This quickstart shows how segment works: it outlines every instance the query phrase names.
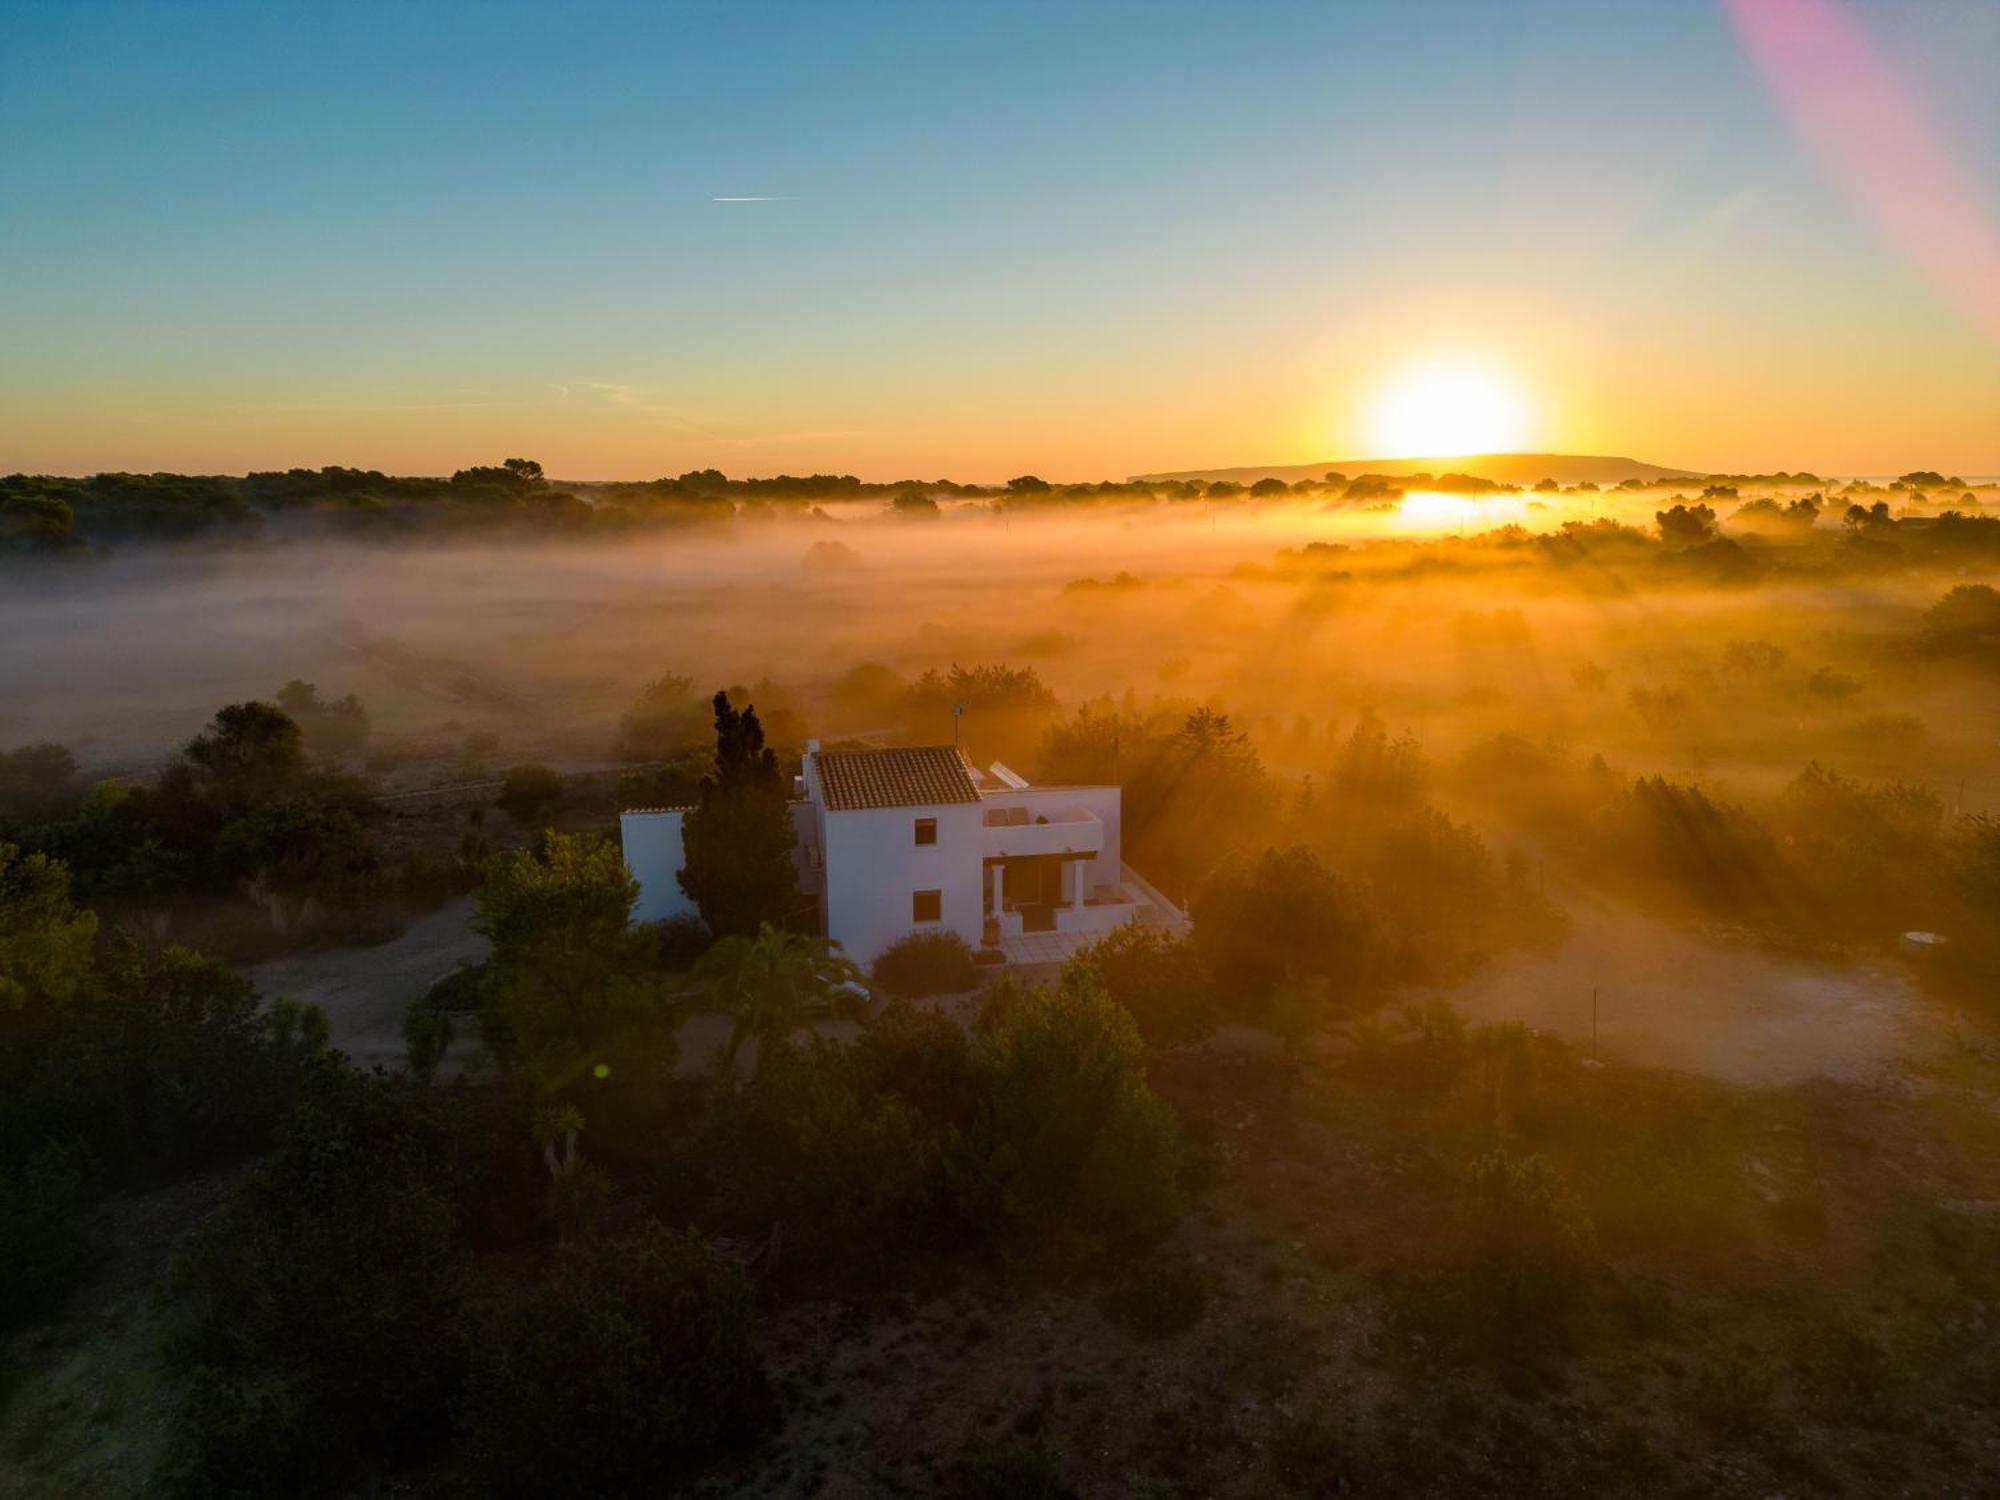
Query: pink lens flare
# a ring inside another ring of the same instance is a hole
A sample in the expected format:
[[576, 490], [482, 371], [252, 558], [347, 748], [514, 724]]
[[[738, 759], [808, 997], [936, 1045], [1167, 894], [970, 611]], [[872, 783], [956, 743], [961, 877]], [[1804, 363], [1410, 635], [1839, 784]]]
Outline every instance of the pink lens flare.
[[1795, 130], [1839, 187], [1866, 212], [1878, 231], [1995, 345], [2000, 345], [2000, 226], [1912, 91], [1838, 0], [1723, 0], [1744, 45]]

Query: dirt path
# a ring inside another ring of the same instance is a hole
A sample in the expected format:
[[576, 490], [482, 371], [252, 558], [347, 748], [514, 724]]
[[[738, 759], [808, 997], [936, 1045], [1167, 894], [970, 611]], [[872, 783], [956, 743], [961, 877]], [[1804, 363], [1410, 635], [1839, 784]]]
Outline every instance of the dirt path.
[[401, 1023], [408, 1005], [454, 969], [485, 960], [489, 942], [471, 929], [472, 902], [470, 896], [456, 898], [415, 920], [391, 942], [363, 948], [339, 948], [300, 954], [253, 966], [244, 971], [267, 999], [282, 996], [315, 1004], [327, 1011], [333, 1043], [361, 1066], [399, 1066], [404, 1056]]
[[1559, 953], [1507, 961], [1446, 995], [1463, 1012], [1479, 1021], [1515, 1019], [1585, 1041], [1592, 1033], [1592, 990], [1596, 990], [1598, 1035], [1605, 1050], [1639, 1063], [1681, 1069], [1751, 1086], [1784, 1086], [1813, 1076], [1872, 1083], [1948, 1057], [1960, 1044], [1946, 1015], [1918, 991], [1908, 973], [1890, 964], [1827, 966], [1772, 955], [1669, 924], [1570, 882], [1555, 896], [1572, 914], [1574, 933]]

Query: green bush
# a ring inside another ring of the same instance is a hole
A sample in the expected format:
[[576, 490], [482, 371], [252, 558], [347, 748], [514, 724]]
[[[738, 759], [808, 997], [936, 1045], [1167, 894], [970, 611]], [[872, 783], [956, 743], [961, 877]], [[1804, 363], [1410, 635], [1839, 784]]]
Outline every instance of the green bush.
[[564, 784], [561, 776], [549, 767], [537, 764], [511, 766], [503, 775], [503, 786], [496, 800], [499, 807], [521, 826], [534, 826], [547, 817], [563, 800]]
[[364, 1457], [401, 1460], [441, 1438], [447, 1403], [462, 1379], [465, 1363], [462, 1310], [475, 1272], [472, 1253], [480, 1243], [543, 1233], [548, 1176], [535, 1159], [528, 1124], [502, 1094], [478, 1095], [462, 1087], [427, 1088], [384, 1073], [362, 1074], [336, 1060], [317, 1067], [276, 1152], [195, 1256], [186, 1292], [199, 1320], [180, 1354], [255, 1383], [280, 1370], [293, 1374], [318, 1423]]
[[970, 1120], [978, 1084], [970, 1045], [963, 1027], [948, 1016], [894, 1000], [874, 1017], [852, 1047], [851, 1056], [861, 1088], [870, 1095], [899, 1097], [936, 1123], [958, 1127]]
[[357, 1424], [395, 1429], [430, 1411], [451, 1387], [458, 1355], [449, 1316], [463, 1291], [465, 1243], [462, 1200], [445, 1111], [429, 1109], [404, 1086], [346, 1073], [330, 1073], [302, 1104], [279, 1155], [256, 1189], [265, 1273], [281, 1288], [280, 1341], [318, 1366], [322, 1388]]
[[950, 932], [922, 932], [910, 934], [888, 948], [873, 963], [872, 978], [882, 989], [899, 998], [917, 998], [973, 990], [979, 982], [979, 971], [972, 949], [960, 935]]
[[690, 913], [668, 918], [653, 925], [658, 935], [658, 965], [669, 973], [685, 973], [715, 942], [714, 936], [699, 916]]
[[401, 1028], [405, 1046], [406, 1065], [414, 1078], [427, 1083], [432, 1079], [453, 1039], [454, 1027], [447, 1012], [420, 1000], [406, 1009]]
[[112, 1181], [200, 1163], [267, 1144], [271, 1126], [289, 1105], [302, 1069], [324, 1048], [324, 1021], [316, 1012], [283, 1002], [261, 1011], [251, 983], [224, 966], [182, 948], [147, 951], [122, 934], [99, 944], [97, 917], [70, 902], [68, 872], [61, 863], [0, 844], [0, 1161], [24, 1161], [52, 1140], [85, 1146]]
[[461, 1415], [469, 1457], [488, 1492], [507, 1495], [656, 1495], [687, 1467], [756, 1433], [770, 1417], [771, 1401], [756, 1342], [754, 1294], [742, 1271], [720, 1260], [697, 1236], [653, 1226], [619, 1238], [587, 1238], [564, 1246], [548, 1276], [485, 1312]]
[[[916, 1251], [937, 1247], [955, 1228], [946, 1172], [947, 1130], [904, 1095], [885, 1085], [879, 1052], [864, 1063], [860, 1049], [815, 1038], [770, 1047], [754, 1079], [729, 1095], [717, 1109], [711, 1156], [722, 1180], [724, 1210], [745, 1233], [760, 1237], [775, 1231], [783, 1247], [784, 1264], [850, 1276], [878, 1276]], [[901, 1081], [924, 1087], [920, 1077]]]
[[1071, 964], [1057, 986], [1025, 990], [1013, 985], [997, 986], [981, 1019], [975, 1054], [980, 1081], [979, 1108], [958, 1154], [955, 1176], [962, 1211], [976, 1228], [1018, 1247], [1055, 1243], [1083, 1248], [1163, 1230], [1182, 1210], [1181, 1151], [1177, 1120], [1147, 1085], [1144, 1044], [1131, 1017], [1109, 999], [1088, 969]]
[[483, 963], [459, 967], [432, 984], [417, 1003], [444, 1013], [479, 1011], [486, 968]]
[[1129, 1012], [1149, 1045], [1168, 1048], [1200, 1040], [1212, 1032], [1215, 1022], [1207, 970], [1191, 936], [1174, 934], [1149, 924], [1130, 921], [1079, 952], [1074, 960], [1088, 967], [1113, 1001]]
[[1557, 1171], [1540, 1155], [1516, 1160], [1502, 1148], [1477, 1159], [1467, 1168], [1458, 1215], [1434, 1263], [1405, 1287], [1404, 1314], [1417, 1325], [1470, 1353], [1509, 1359], [1567, 1342], [1599, 1265], [1594, 1230], [1585, 1208]]
[[1344, 992], [1361, 983], [1371, 968], [1372, 935], [1367, 914], [1353, 890], [1306, 848], [1295, 847], [1224, 865], [1202, 889], [1194, 905], [1195, 933], [1219, 993], [1231, 997], [1233, 1018], [1256, 1021], [1278, 986], [1288, 977], [1322, 976]]

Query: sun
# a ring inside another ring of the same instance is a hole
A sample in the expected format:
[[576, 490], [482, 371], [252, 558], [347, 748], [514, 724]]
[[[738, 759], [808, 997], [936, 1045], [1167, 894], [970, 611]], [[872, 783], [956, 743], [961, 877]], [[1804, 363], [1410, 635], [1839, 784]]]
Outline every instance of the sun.
[[1524, 404], [1512, 382], [1488, 366], [1471, 360], [1427, 365], [1408, 372], [1383, 394], [1376, 409], [1374, 433], [1378, 457], [1409, 458], [1519, 451], [1526, 427]]

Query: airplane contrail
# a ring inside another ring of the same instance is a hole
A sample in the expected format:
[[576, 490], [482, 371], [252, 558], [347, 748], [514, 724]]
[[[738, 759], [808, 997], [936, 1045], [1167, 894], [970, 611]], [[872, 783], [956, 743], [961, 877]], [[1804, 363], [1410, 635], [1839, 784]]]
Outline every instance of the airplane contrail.
[[733, 196], [713, 196], [710, 202], [721, 203], [759, 203], [785, 201], [792, 201], [788, 195], [737, 195]]

